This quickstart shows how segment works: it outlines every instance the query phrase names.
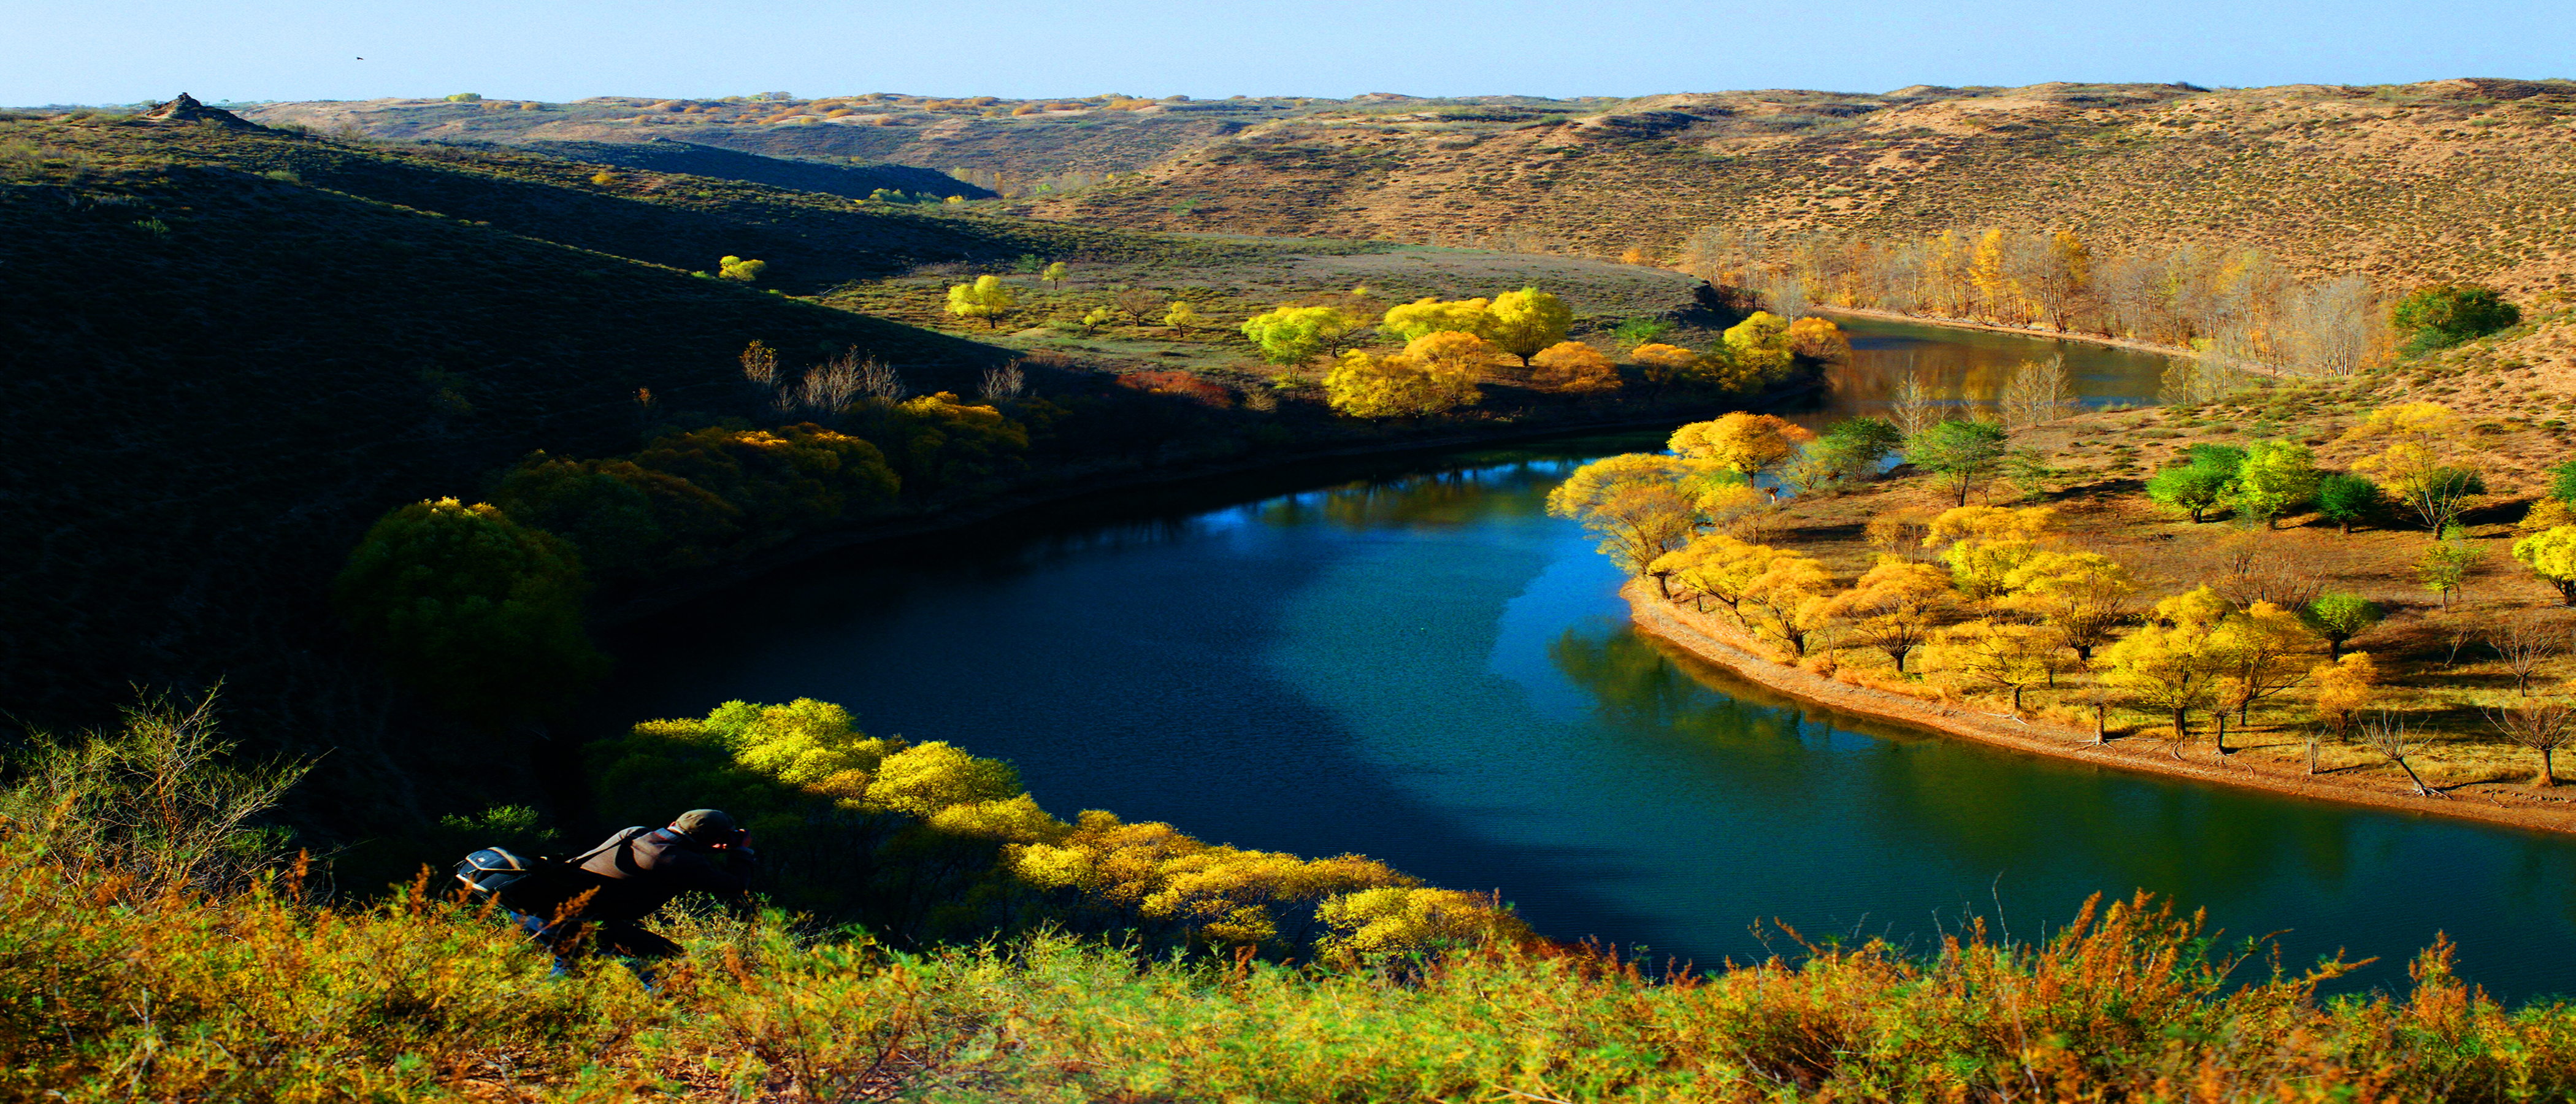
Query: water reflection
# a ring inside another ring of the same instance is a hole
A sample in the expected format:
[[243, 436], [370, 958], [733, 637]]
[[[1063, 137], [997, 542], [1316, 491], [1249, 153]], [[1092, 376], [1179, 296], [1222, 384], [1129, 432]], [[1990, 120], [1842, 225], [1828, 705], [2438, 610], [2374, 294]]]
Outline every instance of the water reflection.
[[[2203, 909], [2234, 938], [2276, 933], [2292, 965], [2339, 951], [2382, 959], [2349, 987], [2401, 986], [2403, 961], [2442, 930], [2462, 938], [2483, 968], [2471, 974], [2503, 993], [2532, 994], [2576, 987], [2576, 974], [2558, 959], [2534, 971], [2514, 948], [2557, 947], [2576, 932], [2567, 886], [2576, 851], [2564, 840], [2178, 783], [2084, 764], [2042, 760], [1935, 737], [1786, 698], [1623, 627], [1564, 631], [1549, 647], [1550, 660], [1594, 702], [1593, 717], [1606, 736], [1649, 747], [1681, 768], [1724, 779], [1725, 808], [1710, 819], [1760, 823], [1784, 861], [1837, 882], [1832, 891], [1791, 878], [1765, 888], [1771, 906], [1794, 922], [1850, 924], [1853, 918], [1816, 907], [1836, 897], [1858, 897], [1882, 918], [1958, 909], [2057, 919], [2068, 904], [2096, 891], [2119, 896], [2141, 887]], [[1923, 924], [1901, 919], [1870, 930], [1893, 935], [1927, 935]], [[1740, 896], [1741, 882], [1716, 889], [1717, 894]]]
[[1938, 401], [1959, 408], [1993, 408], [2012, 369], [2025, 361], [2062, 357], [2082, 399], [2093, 406], [2154, 396], [2169, 359], [2161, 355], [2090, 343], [2029, 338], [2006, 334], [1942, 329], [1861, 317], [1836, 319], [1852, 338], [1853, 356], [1827, 369], [1824, 407], [1838, 417], [1885, 413], [1892, 405], [1896, 386], [1910, 375], [1921, 375]]

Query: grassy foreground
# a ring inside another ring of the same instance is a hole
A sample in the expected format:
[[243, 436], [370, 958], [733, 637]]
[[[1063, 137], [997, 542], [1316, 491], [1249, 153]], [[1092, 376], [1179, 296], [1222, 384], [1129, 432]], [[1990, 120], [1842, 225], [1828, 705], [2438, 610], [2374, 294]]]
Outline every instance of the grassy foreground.
[[616, 964], [550, 980], [547, 960], [494, 918], [440, 899], [431, 880], [370, 909], [337, 908], [300, 899], [288, 878], [231, 895], [145, 890], [128, 877], [64, 865], [25, 835], [0, 841], [0, 1095], [9, 1099], [158, 1100], [1024, 1099], [1029, 1100], [2557, 1100], [2576, 1080], [2576, 1012], [2555, 1004], [2510, 1010], [2451, 977], [2443, 945], [2417, 959], [2409, 996], [2319, 999], [2314, 987], [2340, 966], [2289, 975], [2209, 938], [2198, 924], [2146, 899], [2092, 906], [2040, 944], [2000, 942], [1975, 927], [1921, 954], [1872, 943], [1688, 977], [1651, 977], [1601, 954], [1490, 947], [1441, 959], [1321, 968], [1206, 959], [1142, 961], [1116, 949], [1052, 938], [904, 955], [853, 932], [802, 934], [774, 912], [756, 921], [677, 920], [690, 954], [648, 991]]

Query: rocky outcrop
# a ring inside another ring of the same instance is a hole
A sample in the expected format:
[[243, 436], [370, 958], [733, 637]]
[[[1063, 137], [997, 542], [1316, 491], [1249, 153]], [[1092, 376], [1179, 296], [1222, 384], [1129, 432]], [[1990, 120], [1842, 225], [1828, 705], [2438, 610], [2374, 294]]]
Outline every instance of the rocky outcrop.
[[236, 129], [267, 129], [222, 109], [208, 107], [185, 92], [170, 101], [158, 104], [138, 116], [147, 120], [195, 123], [211, 123]]

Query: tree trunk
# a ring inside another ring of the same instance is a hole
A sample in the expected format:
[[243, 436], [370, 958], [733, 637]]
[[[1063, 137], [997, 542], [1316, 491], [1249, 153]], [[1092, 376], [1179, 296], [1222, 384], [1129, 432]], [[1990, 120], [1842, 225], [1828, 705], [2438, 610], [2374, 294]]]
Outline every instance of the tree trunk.
[[2222, 757], [2229, 753], [2225, 742], [2226, 732], [2226, 716], [2224, 710], [2214, 713], [2215, 725], [2215, 756]]
[[2393, 759], [2408, 776], [2415, 786], [2417, 795], [2431, 797], [2439, 795], [2424, 784], [2420, 778], [2403, 757]]
[[2328, 635], [2329, 651], [2329, 661], [2340, 660], [2339, 650], [2343, 639]]
[[2542, 761], [2542, 768], [2531, 784], [2535, 788], [2550, 788], [2555, 786], [2553, 762], [2553, 748], [2539, 748]]
[[2095, 744], [2102, 744], [2107, 742], [2107, 726], [2106, 721], [2107, 705], [2097, 702], [2096, 711], [2096, 721]]
[[2172, 730], [2177, 744], [2187, 740], [2186, 710], [2182, 708], [2174, 708], [2172, 712]]
[[2024, 687], [2016, 684], [2013, 688], [2012, 709], [2017, 717], [2021, 711]]

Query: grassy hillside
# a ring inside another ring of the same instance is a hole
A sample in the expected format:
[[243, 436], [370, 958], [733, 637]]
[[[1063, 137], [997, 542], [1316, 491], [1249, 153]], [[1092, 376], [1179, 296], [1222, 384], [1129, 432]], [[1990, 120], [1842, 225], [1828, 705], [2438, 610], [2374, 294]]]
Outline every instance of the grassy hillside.
[[2576, 280], [2567, 234], [2576, 224], [2576, 84], [2475, 79], [2392, 86], [2204, 90], [2188, 86], [2047, 84], [2020, 88], [1911, 88], [1878, 95], [1772, 90], [1557, 101], [1524, 98], [1182, 101], [937, 99], [883, 94], [810, 100], [675, 101], [620, 97], [560, 105], [399, 101], [271, 105], [254, 116], [403, 137], [632, 142], [652, 135], [769, 154], [880, 160], [936, 167], [1022, 195], [1041, 179], [1092, 185], [1115, 173], [1134, 179], [1044, 200], [1044, 217], [1141, 228], [1303, 234], [1618, 254], [1632, 248], [1666, 260], [1700, 227], [1903, 238], [1974, 226], [2069, 227], [2111, 248], [2186, 242], [2261, 246], [2307, 272], [2366, 273], [2392, 283], [2470, 277], [2528, 292]]
[[1265, 127], [1155, 165], [1140, 183], [1051, 203], [1059, 217], [1142, 227], [1220, 227], [1250, 232], [1290, 224], [1336, 234], [1450, 242], [1511, 238], [1609, 256], [1633, 247], [1665, 259], [1702, 226], [1901, 240], [1966, 226], [2066, 227], [2111, 248], [2187, 242], [2264, 248], [2304, 271], [2368, 274], [2398, 284], [2441, 278], [2479, 278], [2526, 292], [2575, 282], [2576, 84], [2448, 81], [2377, 89], [2313, 86], [2215, 91], [2170, 87], [2043, 85], [2020, 89], [1917, 89], [1881, 96], [1749, 93], [1651, 98], [1590, 118], [1460, 127], [1432, 115], [1353, 111]]
[[[477, 782], [444, 754], [394, 736], [420, 732], [339, 638], [323, 606], [323, 587], [363, 528], [393, 503], [476, 490], [487, 473], [537, 447], [570, 452], [631, 450], [641, 423], [636, 391], [650, 388], [664, 413], [749, 411], [732, 358], [752, 336], [803, 354], [853, 345], [931, 373], [973, 374], [1002, 351], [591, 249], [659, 231], [726, 237], [723, 219], [579, 192], [556, 197], [529, 180], [287, 135], [184, 124], [19, 121], [0, 132], [1, 301], [0, 508], [0, 701], [17, 723], [59, 726], [94, 720], [133, 684], [189, 685], [226, 677], [269, 714], [245, 718], [245, 728], [312, 751], [339, 746], [325, 763], [354, 805], [402, 812], [424, 791]], [[518, 759], [485, 764], [486, 781], [505, 785]]]

